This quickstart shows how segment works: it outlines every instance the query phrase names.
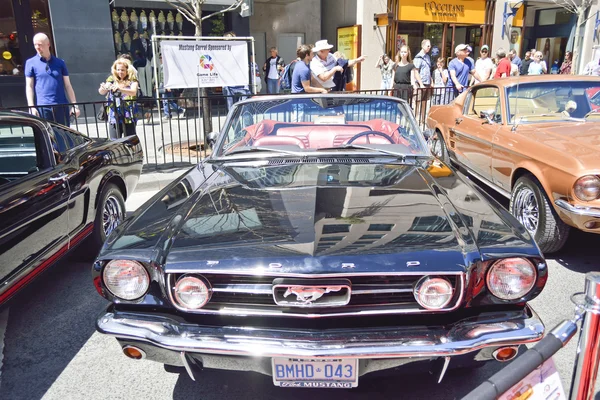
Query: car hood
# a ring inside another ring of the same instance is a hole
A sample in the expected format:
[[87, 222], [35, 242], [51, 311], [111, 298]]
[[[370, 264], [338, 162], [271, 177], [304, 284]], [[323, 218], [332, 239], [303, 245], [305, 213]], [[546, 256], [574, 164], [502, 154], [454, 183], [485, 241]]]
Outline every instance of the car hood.
[[538, 144], [550, 147], [559, 151], [564, 154], [568, 154], [577, 159], [585, 168], [600, 168], [600, 139], [600, 124], [588, 121], [584, 123], [576, 123], [572, 122], [562, 123], [554, 123], [534, 124], [518, 127], [518, 132], [524, 135], [532, 136]]
[[[347, 265], [350, 269], [360, 266], [360, 272], [441, 269], [462, 270], [475, 261], [489, 257], [494, 253], [531, 255], [539, 256], [539, 251], [527, 233], [514, 219], [444, 165], [344, 164], [297, 164], [290, 165], [219, 167], [205, 183], [178, 200], [176, 195], [172, 195], [171, 204], [177, 203], [176, 211], [164, 210], [152, 220], [144, 217], [142, 212], [115, 235], [111, 236], [103, 252], [103, 258], [114, 258], [113, 252], [131, 255], [134, 250], [152, 251], [151, 256], [169, 272], [216, 270], [254, 271], [258, 268], [276, 268], [282, 272], [329, 272]], [[144, 208], [158, 207], [169, 195], [163, 193], [162, 198]], [[197, 172], [193, 172], [186, 179], [192, 181]]]

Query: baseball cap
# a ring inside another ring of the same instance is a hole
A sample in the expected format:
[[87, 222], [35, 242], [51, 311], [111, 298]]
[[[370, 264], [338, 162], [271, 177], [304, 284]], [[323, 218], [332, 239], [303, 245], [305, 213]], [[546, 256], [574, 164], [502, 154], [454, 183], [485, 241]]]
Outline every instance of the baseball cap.
[[487, 45], [483, 45], [481, 48], [481, 50], [488, 50], [489, 52], [489, 46]]
[[460, 44], [455, 47], [455, 53], [456, 53], [462, 50], [467, 50], [468, 46], [469, 45], [464, 44]]
[[470, 52], [472, 52], [472, 47], [469, 45], [468, 44], [466, 50]]

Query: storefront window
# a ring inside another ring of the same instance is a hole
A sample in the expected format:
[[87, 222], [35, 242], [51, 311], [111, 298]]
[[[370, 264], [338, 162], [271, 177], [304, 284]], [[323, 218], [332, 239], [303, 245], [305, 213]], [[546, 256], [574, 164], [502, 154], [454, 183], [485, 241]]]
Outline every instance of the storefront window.
[[0, 77], [12, 75], [22, 75], [22, 60], [19, 45], [15, 15], [13, 8], [12, 0], [0, 0]]
[[[30, 0], [31, 12], [32, 12], [31, 19], [34, 34], [43, 33], [47, 35], [50, 40], [51, 45], [53, 42], [52, 31], [50, 22], [49, 13], [48, 0]], [[51, 50], [54, 54], [53, 46], [51, 46]]]

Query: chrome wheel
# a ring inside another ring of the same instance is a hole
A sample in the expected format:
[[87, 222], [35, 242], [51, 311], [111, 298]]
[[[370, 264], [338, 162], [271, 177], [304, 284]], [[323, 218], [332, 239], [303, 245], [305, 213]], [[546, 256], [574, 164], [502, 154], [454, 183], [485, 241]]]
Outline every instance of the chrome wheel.
[[121, 205], [119, 201], [116, 197], [111, 195], [112, 196], [108, 196], [105, 202], [103, 210], [103, 230], [106, 237], [122, 222], [123, 218], [123, 211]]
[[539, 207], [534, 192], [529, 188], [522, 188], [515, 197], [514, 202], [514, 206], [515, 216], [526, 229], [533, 234], [535, 234], [538, 228], [539, 222]]
[[437, 133], [435, 133], [428, 142], [430, 151], [436, 158], [441, 159], [443, 154], [442, 144], [439, 138]]

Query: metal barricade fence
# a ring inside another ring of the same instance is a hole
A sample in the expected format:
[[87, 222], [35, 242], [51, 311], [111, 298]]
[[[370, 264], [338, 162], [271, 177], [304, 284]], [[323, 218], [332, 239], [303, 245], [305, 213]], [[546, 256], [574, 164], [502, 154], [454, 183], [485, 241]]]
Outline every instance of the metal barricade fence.
[[[198, 101], [202, 102], [202, 98], [195, 96], [181, 96], [168, 98], [139, 98], [136, 102], [138, 110], [135, 131], [141, 141], [144, 151], [144, 163], [146, 168], [160, 168], [189, 165], [197, 163], [203, 158], [210, 154], [210, 150], [204, 146], [203, 139], [209, 132], [204, 132], [203, 126], [204, 110], [198, 111]], [[425, 129], [426, 115], [431, 105], [448, 103], [450, 95], [446, 88], [428, 88], [423, 89], [366, 90], [346, 93], [399, 97], [406, 100], [412, 109], [420, 126]], [[71, 115], [70, 127], [92, 138], [110, 138], [111, 125], [110, 121], [100, 119], [100, 114], [103, 109], [107, 109], [108, 101], [82, 102], [76, 104], [81, 109], [78, 119]], [[219, 132], [224, 125], [228, 111], [227, 98], [233, 97], [235, 101], [239, 100], [239, 96], [225, 96], [221, 94], [208, 95], [210, 106], [210, 116], [214, 132]], [[64, 104], [53, 106], [43, 106], [56, 114], [63, 113], [75, 104]], [[30, 107], [23, 106], [9, 108], [14, 111], [30, 112]]]

